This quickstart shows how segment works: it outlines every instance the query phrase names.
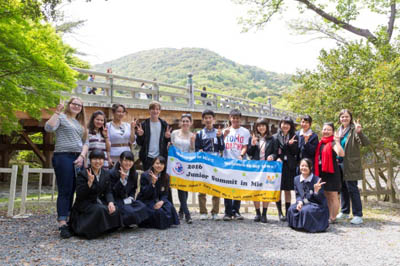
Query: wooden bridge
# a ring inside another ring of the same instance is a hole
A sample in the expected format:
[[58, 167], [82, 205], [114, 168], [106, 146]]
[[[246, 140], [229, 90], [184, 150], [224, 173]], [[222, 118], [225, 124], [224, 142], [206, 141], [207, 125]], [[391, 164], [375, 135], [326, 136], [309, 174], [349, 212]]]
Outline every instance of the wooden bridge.
[[[73, 68], [80, 73], [81, 80], [77, 80], [77, 87], [71, 93], [62, 93], [65, 98], [76, 96], [83, 99], [87, 120], [95, 110], [102, 110], [106, 115], [109, 121], [112, 117], [111, 106], [115, 103], [124, 104], [127, 108], [127, 114], [124, 120], [131, 121], [135, 118], [141, 120], [149, 118], [148, 105], [153, 99], [160, 102], [162, 106], [161, 117], [175, 128], [178, 126], [178, 122], [182, 113], [191, 113], [194, 121], [194, 128], [202, 128], [201, 121], [201, 114], [204, 109], [212, 109], [216, 114], [216, 124], [224, 126], [228, 120], [228, 115], [231, 110], [236, 108], [242, 111], [244, 126], [250, 128], [259, 117], [267, 118], [270, 122], [271, 132], [276, 132], [278, 121], [285, 116], [289, 116], [296, 120], [296, 114], [275, 108], [270, 104], [262, 104], [250, 100], [196, 89], [193, 83], [192, 75], [188, 74], [186, 86], [178, 86], [160, 82], [122, 76], [116, 74], [99, 72], [83, 69]], [[41, 161], [44, 168], [51, 168], [51, 159], [54, 148], [53, 134], [44, 131], [44, 124], [50, 117], [52, 113], [43, 109], [41, 121], [33, 119], [25, 113], [20, 112], [17, 115], [24, 130], [19, 133], [15, 133], [10, 136], [0, 135], [0, 167], [7, 168], [11, 157], [19, 150], [33, 150]], [[43, 139], [42, 144], [35, 144], [29, 135], [41, 132]], [[96, 87], [95, 95], [86, 92]], [[88, 80], [89, 75], [94, 75], [93, 82]], [[6, 180], [4, 174], [1, 179]]]

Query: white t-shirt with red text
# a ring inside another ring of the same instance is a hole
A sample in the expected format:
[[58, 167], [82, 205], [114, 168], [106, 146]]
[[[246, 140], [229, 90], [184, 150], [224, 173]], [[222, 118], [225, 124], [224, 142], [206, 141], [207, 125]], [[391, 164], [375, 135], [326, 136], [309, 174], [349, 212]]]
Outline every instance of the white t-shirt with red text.
[[248, 145], [249, 137], [250, 139], [250, 134], [249, 130], [243, 127], [237, 128], [239, 129], [235, 129], [232, 127], [229, 128], [230, 131], [228, 135], [226, 136], [224, 140], [225, 144], [225, 148], [223, 152], [223, 158], [239, 159], [243, 146], [244, 146]]

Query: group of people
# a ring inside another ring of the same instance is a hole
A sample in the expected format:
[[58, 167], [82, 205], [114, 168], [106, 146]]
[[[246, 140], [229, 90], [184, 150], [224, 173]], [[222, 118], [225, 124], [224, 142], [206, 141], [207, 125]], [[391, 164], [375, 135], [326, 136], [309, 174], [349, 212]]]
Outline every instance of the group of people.
[[[359, 123], [354, 123], [351, 114], [348, 110], [343, 110], [339, 116], [341, 126], [336, 134], [332, 123], [324, 123], [321, 141], [311, 129], [311, 116], [304, 116], [301, 121], [301, 130], [296, 133], [293, 119], [286, 117], [280, 121], [277, 134], [271, 135], [267, 119], [258, 119], [252, 132], [241, 126], [241, 111], [234, 109], [229, 114], [229, 126], [214, 128], [216, 114], [211, 110], [203, 110], [202, 117], [204, 128], [193, 134], [191, 128], [193, 122], [191, 114], [182, 114], [180, 121], [180, 128], [173, 131], [166, 121], [160, 118], [161, 104], [155, 101], [150, 103], [149, 108], [150, 117], [140, 123], [135, 119], [128, 123], [123, 121], [128, 110], [121, 104], [114, 104], [112, 108], [113, 118], [107, 124], [105, 114], [101, 111], [94, 111], [86, 125], [83, 103], [79, 98], [72, 97], [66, 105], [59, 104], [55, 112], [45, 125], [45, 130], [56, 134], [55, 150], [52, 162], [56, 176], [58, 189], [57, 208], [57, 217], [61, 238], [67, 238], [74, 234], [91, 239], [122, 227], [131, 227], [135, 225], [140, 227], [164, 229], [179, 224], [183, 219], [190, 225], [193, 221], [187, 205], [188, 192], [178, 190], [180, 205], [179, 211], [175, 211], [166, 167], [169, 144], [184, 152], [201, 151], [231, 159], [274, 160], [282, 162], [281, 190], [284, 191], [286, 212], [283, 216], [281, 201], [276, 202], [280, 220], [287, 221], [291, 227], [312, 232], [323, 231], [328, 227], [328, 222], [334, 223], [338, 219], [348, 218], [350, 210], [350, 200], [353, 208], [353, 223], [362, 223], [362, 207], [356, 180], [361, 179], [360, 146], [368, 143]], [[222, 219], [226, 221], [243, 219], [240, 210], [240, 201], [228, 199], [224, 199], [225, 211]], [[260, 202], [253, 202], [256, 209], [255, 222], [267, 223], [267, 214], [268, 202], [262, 202], [262, 213], [260, 209]], [[140, 146], [139, 157], [143, 172], [139, 180], [134, 164], [135, 159], [131, 149], [134, 143]], [[206, 205], [206, 194], [199, 193], [200, 220], [209, 219]], [[211, 219], [220, 220], [219, 212], [220, 198], [212, 196]], [[296, 203], [291, 206], [291, 190], [296, 190]], [[337, 215], [339, 207], [338, 192], [341, 192], [341, 213]]]

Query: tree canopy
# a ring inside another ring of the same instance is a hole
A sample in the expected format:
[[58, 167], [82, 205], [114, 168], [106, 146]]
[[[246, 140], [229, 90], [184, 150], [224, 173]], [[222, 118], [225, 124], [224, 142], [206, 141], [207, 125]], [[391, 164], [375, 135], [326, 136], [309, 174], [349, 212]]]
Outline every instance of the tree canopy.
[[43, 15], [40, 11], [40, 1], [3, 0], [0, 6], [0, 101], [0, 133], [8, 134], [20, 127], [16, 117], [16, 111], [23, 111], [39, 119], [41, 109], [56, 105], [59, 100], [61, 91], [70, 91], [75, 85], [75, 78], [76, 72], [69, 67], [68, 62], [78, 65], [83, 66], [84, 62], [80, 61], [73, 57], [74, 50], [63, 43], [60, 37], [52, 26], [43, 20]]
[[[342, 42], [347, 39], [339, 35], [345, 31], [349, 32], [359, 37], [364, 38], [377, 45], [390, 42], [395, 28], [395, 22], [397, 15], [397, 4], [400, 0], [232, 0], [235, 2], [246, 7], [248, 11], [247, 16], [240, 18], [240, 22], [243, 26], [243, 30], [247, 31], [252, 28], [261, 29], [277, 14], [283, 14], [289, 6], [298, 3], [298, 12], [296, 17], [290, 19], [296, 19], [295, 28], [303, 32], [318, 32], [324, 35]], [[356, 26], [356, 21], [359, 17], [361, 13], [377, 14], [387, 18], [387, 24], [378, 25], [376, 28], [372, 29], [365, 27]], [[310, 12], [316, 15], [318, 21], [305, 21], [300, 19], [305, 12]]]

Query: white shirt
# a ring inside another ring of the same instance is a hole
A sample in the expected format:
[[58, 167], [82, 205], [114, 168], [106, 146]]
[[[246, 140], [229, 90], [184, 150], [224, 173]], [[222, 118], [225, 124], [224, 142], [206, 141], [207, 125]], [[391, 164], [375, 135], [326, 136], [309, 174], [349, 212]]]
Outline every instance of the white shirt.
[[223, 158], [239, 159], [241, 152], [242, 148], [247, 145], [250, 137], [250, 132], [246, 128], [242, 127], [235, 129], [231, 126], [229, 129], [230, 133], [226, 136], [224, 140], [225, 144], [225, 148], [223, 154]]
[[300, 182], [304, 182], [302, 181], [307, 182], [311, 182], [313, 177], [313, 174], [311, 174], [306, 178], [305, 179], [301, 173], [300, 178]]

